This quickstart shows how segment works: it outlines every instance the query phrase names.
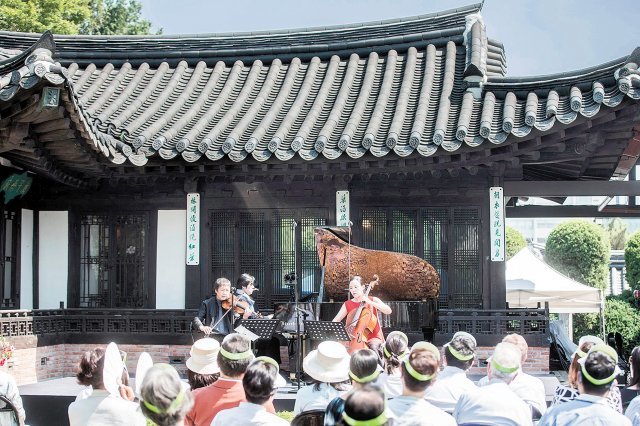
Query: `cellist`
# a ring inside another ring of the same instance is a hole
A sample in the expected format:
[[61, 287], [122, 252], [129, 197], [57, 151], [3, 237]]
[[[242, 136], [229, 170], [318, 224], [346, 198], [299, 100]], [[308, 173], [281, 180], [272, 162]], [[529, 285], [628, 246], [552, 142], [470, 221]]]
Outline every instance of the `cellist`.
[[[366, 308], [370, 309], [373, 315], [378, 318], [378, 312], [388, 315], [392, 313], [392, 309], [378, 298], [369, 296], [364, 298], [366, 289], [359, 276], [354, 276], [349, 283], [349, 291], [352, 298], [344, 302], [339, 311], [332, 321], [336, 322], [340, 322], [351, 312], [358, 309], [361, 303], [364, 302]], [[379, 321], [377, 321], [376, 325], [369, 335], [366, 342], [368, 347], [384, 344], [385, 339]], [[355, 324], [347, 324], [348, 329], [355, 326]]]

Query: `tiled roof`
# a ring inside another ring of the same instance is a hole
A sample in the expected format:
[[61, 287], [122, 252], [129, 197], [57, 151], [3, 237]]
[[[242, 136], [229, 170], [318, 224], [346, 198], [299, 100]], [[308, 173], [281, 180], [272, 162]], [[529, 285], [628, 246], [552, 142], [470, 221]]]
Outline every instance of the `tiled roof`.
[[[629, 57], [578, 72], [521, 79], [503, 77], [506, 67], [502, 45], [489, 40], [477, 7], [396, 21], [305, 31], [198, 37], [193, 36], [158, 38], [114, 37], [56, 37], [55, 52], [47, 35], [30, 48], [28, 57], [0, 62], [7, 72], [0, 74], [0, 107], [23, 97], [42, 83], [67, 87], [69, 101], [67, 109], [72, 111], [81, 134], [93, 141], [94, 147], [113, 163], [141, 165], [175, 159], [188, 163], [227, 160], [234, 162], [302, 161], [393, 157], [398, 158], [452, 155], [522, 140], [552, 131], [555, 125], [568, 125], [580, 118], [592, 118], [606, 108], [613, 108], [625, 101], [640, 101], [640, 49]], [[0, 34], [0, 45], [24, 49], [33, 36]], [[211, 59], [231, 57], [265, 57], [247, 62], [226, 62]], [[152, 65], [174, 48], [170, 61]], [[194, 62], [194, 52], [200, 52], [206, 60]], [[123, 62], [123, 58], [137, 58], [150, 62]], [[211, 42], [211, 50], [206, 54], [199, 49]], [[280, 57], [280, 49], [289, 46], [288, 52]], [[86, 64], [93, 54], [97, 64]], [[232, 49], [240, 40], [248, 44]], [[66, 64], [74, 57], [83, 61]], [[411, 35], [422, 34], [420, 41]]]

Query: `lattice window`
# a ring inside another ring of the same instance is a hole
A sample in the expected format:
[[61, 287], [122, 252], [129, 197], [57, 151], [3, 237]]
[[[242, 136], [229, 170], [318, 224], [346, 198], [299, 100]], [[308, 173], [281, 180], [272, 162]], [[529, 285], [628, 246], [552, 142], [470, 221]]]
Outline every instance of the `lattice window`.
[[4, 210], [2, 217], [2, 222], [0, 225], [0, 239], [1, 247], [0, 247], [2, 259], [1, 265], [2, 269], [0, 288], [2, 292], [2, 296], [0, 300], [2, 309], [19, 309], [19, 294], [16, 271], [17, 267], [17, 259], [19, 251], [18, 245], [19, 235], [19, 221], [16, 212]]
[[449, 247], [448, 243], [449, 239], [449, 209], [445, 208], [430, 208], [422, 210], [423, 253], [422, 258], [426, 260], [434, 266], [440, 277], [441, 282], [439, 300], [440, 306], [448, 306], [449, 288]]
[[378, 250], [388, 250], [387, 241], [387, 211], [384, 209], [362, 209], [362, 216], [361, 224], [362, 228], [362, 247], [364, 248]]
[[435, 207], [418, 209], [368, 208], [361, 209], [362, 240], [360, 244], [363, 248], [392, 251], [420, 256], [435, 267], [441, 278], [440, 295], [438, 299], [440, 308], [474, 308], [482, 306], [481, 270], [479, 237], [480, 227], [480, 210], [474, 207], [466, 208]]
[[146, 257], [147, 219], [146, 215], [83, 215], [80, 220], [80, 277], [78, 301], [79, 307], [98, 308], [116, 307], [121, 308], [144, 308], [147, 294], [146, 285]]
[[236, 246], [235, 233], [237, 221], [235, 212], [221, 211], [217, 211], [211, 214], [212, 249], [211, 254], [211, 260], [212, 282], [219, 277], [233, 277], [235, 274], [236, 256], [235, 258]]
[[107, 216], [88, 215], [82, 217], [80, 223], [80, 232], [81, 236], [80, 247], [80, 280], [79, 307], [109, 307], [109, 275], [110, 269], [109, 265], [110, 229]]

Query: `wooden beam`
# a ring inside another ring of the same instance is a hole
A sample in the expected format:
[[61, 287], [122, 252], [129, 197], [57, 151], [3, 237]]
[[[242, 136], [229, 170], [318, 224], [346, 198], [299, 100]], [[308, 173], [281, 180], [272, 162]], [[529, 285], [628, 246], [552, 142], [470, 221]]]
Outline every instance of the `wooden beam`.
[[506, 218], [535, 218], [546, 217], [550, 218], [561, 217], [625, 217], [636, 218], [640, 217], [640, 207], [614, 206], [607, 206], [603, 211], [598, 211], [598, 206], [566, 206], [562, 205], [548, 206], [527, 205], [527, 206], [506, 207]]
[[559, 197], [570, 196], [640, 196], [640, 181], [536, 181], [508, 181], [504, 183], [504, 196], [511, 196]]

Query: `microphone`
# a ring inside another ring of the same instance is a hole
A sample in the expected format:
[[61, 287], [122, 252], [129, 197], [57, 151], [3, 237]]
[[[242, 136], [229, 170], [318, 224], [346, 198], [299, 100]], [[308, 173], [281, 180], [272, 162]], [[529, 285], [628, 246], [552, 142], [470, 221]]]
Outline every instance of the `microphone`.
[[294, 230], [297, 226], [297, 222], [294, 220], [292, 223], [292, 228], [294, 228]]
[[260, 290], [258, 288], [253, 288], [255, 289], [252, 291], [257, 292]]

